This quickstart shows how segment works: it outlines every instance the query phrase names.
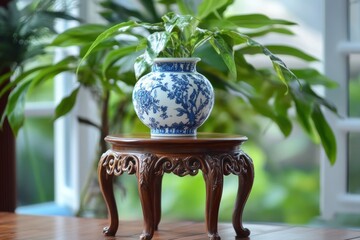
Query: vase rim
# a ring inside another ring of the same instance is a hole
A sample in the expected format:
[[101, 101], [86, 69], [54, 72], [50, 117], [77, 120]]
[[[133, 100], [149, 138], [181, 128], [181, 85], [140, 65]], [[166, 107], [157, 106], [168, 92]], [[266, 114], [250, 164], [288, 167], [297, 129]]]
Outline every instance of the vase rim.
[[179, 57], [165, 57], [163, 58], [156, 58], [154, 59], [154, 63], [165, 62], [196, 62], [194, 63], [201, 61], [201, 58], [197, 57], [183, 57], [185, 58]]

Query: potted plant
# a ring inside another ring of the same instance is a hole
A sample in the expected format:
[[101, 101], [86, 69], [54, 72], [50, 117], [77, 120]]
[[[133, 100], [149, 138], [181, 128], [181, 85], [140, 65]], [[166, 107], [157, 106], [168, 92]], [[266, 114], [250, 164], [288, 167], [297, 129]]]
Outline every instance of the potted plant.
[[[100, 45], [106, 41], [120, 35], [125, 35], [135, 37], [139, 43], [134, 50], [143, 52], [137, 58], [134, 65], [134, 71], [137, 78], [143, 75], [158, 58], [169, 57], [191, 57], [197, 54], [196, 50], [207, 43], [211, 46], [213, 51], [221, 57], [222, 63], [226, 65], [227, 69], [225, 73], [208, 70], [210, 75], [223, 82], [224, 85], [230, 86], [240, 94], [247, 95], [251, 103], [259, 112], [275, 121], [286, 136], [292, 130], [288, 119], [274, 114], [267, 108], [271, 97], [271, 93], [265, 97], [265, 105], [261, 106], [262, 97], [253, 97], [238, 87], [234, 87], [230, 82], [223, 81], [238, 81], [238, 73], [241, 69], [241, 65], [250, 66], [241, 54], [242, 50], [264, 54], [271, 60], [277, 77], [284, 85], [280, 92], [277, 91], [275, 98], [275, 109], [280, 109], [284, 114], [291, 106], [289, 100], [289, 94], [294, 102], [300, 122], [310, 134], [314, 134], [314, 126], [317, 131], [329, 160], [333, 163], [336, 155], [335, 138], [322, 113], [320, 106], [324, 106], [332, 111], [336, 112], [335, 108], [312, 90], [306, 79], [304, 72], [300, 70], [290, 70], [281, 59], [274, 55], [270, 49], [260, 44], [250, 37], [238, 31], [238, 17], [234, 16], [222, 20], [228, 24], [223, 29], [219, 29], [219, 24], [212, 22], [207, 29], [199, 28], [201, 21], [190, 15], [178, 15], [174, 13], [164, 15], [161, 23], [148, 23], [132, 21], [120, 23], [106, 30], [97, 37], [83, 57], [80, 64]], [[279, 48], [281, 51], [288, 50], [290, 55], [313, 60], [311, 56], [291, 47]], [[146, 124], [151, 127], [158, 120], [148, 114]], [[120, 54], [112, 56], [112, 62], [119, 61], [123, 56], [121, 48], [116, 50]], [[137, 28], [141, 28], [148, 33], [144, 35], [132, 31]], [[140, 106], [136, 103], [137, 114], [148, 106]], [[178, 110], [178, 115], [182, 117], [183, 111], [178, 107], [174, 107]], [[137, 100], [137, 89], [135, 89], [133, 99]], [[321, 82], [331, 86], [331, 81], [325, 82], [323, 78]], [[298, 81], [300, 87], [295, 86], [293, 81]], [[199, 14], [208, 15], [211, 11], [207, 10], [209, 12]], [[299, 74], [302, 79], [298, 78], [294, 72]], [[144, 117], [140, 113], [140, 117], [144, 122]], [[106, 67], [112, 64], [108, 64], [102, 72], [106, 72]], [[240, 46], [246, 46], [241, 50]], [[281, 22], [285, 25], [290, 23]], [[219, 6], [214, 5], [215, 9]], [[317, 73], [313, 70], [312, 74]]]
[[[221, 58], [227, 67], [231, 78], [237, 79], [237, 75], [234, 46], [242, 44], [249, 44], [260, 47], [265, 54], [269, 56], [280, 79], [286, 84], [285, 74], [295, 79], [297, 78], [284, 63], [267, 49], [242, 33], [229, 29], [203, 29], [198, 26], [200, 21], [192, 15], [180, 15], [171, 12], [163, 16], [161, 23], [140, 23], [133, 21], [118, 24], [103, 32], [93, 43], [85, 55], [84, 59], [90, 54], [94, 48], [115, 34], [129, 33], [134, 28], [142, 28], [151, 32], [148, 36], [138, 35], [139, 41], [145, 43], [137, 48], [138, 51], [144, 48], [144, 52], [136, 59], [134, 67], [137, 78], [141, 76], [154, 64], [153, 69], [160, 74], [153, 73], [145, 76], [136, 84], [133, 94], [135, 110], [141, 120], [151, 128], [152, 135], [160, 136], [177, 135], [194, 135], [197, 129], [208, 117], [214, 101], [213, 91], [207, 79], [197, 73], [193, 73], [191, 77], [187, 77], [190, 72], [195, 72], [196, 59], [190, 59], [195, 54], [197, 49], [208, 42], [213, 49]], [[199, 82], [196, 88], [194, 80]], [[184, 70], [184, 65], [191, 70]], [[173, 76], [176, 72], [177, 77]]]

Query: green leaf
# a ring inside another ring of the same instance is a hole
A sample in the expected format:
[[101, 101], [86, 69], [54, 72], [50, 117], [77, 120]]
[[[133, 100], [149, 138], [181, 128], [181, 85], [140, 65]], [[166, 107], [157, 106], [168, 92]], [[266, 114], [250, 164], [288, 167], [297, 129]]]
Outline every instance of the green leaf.
[[279, 115], [277, 115], [275, 119], [275, 121], [281, 131], [285, 137], [288, 137], [290, 134], [292, 130], [292, 124], [288, 117]]
[[279, 19], [272, 19], [265, 15], [261, 14], [242, 14], [244, 15], [239, 15], [231, 16], [225, 19], [227, 21], [239, 27], [246, 28], [259, 28], [271, 25], [296, 25], [294, 24], [296, 23], [285, 20]]
[[125, 32], [137, 25], [136, 22], [132, 21], [127, 21], [129, 22], [120, 23], [113, 26], [101, 33], [95, 40], [91, 45], [84, 56], [81, 60], [76, 71], [76, 75], [78, 73], [79, 67], [86, 59], [91, 53], [94, 49], [96, 47], [103, 42], [103, 41], [112, 37], [120, 32], [124, 33]]
[[199, 6], [198, 7], [197, 19], [203, 19], [209, 15], [210, 14], [214, 12], [218, 9], [222, 7], [228, 3], [228, 0], [203, 0]]
[[22, 73], [18, 76], [12, 81], [11, 81], [4, 86], [2, 88], [0, 92], [0, 97], [2, 96], [8, 91], [24, 80], [25, 80], [30, 76], [31, 76], [35, 73], [41, 70], [51, 66], [52, 65], [43, 65], [45, 66], [36, 67], [27, 71], [26, 71]]
[[275, 70], [277, 74], [277, 75], [282, 82], [283, 82], [286, 87], [286, 92], [285, 94], [289, 93], [288, 92], [288, 87], [287, 80], [284, 75], [283, 73], [282, 66], [276, 62], [274, 60], [273, 63], [273, 67]]
[[128, 55], [136, 51], [138, 46], [136, 45], [132, 45], [128, 46], [125, 46], [118, 49], [113, 50], [108, 53], [103, 61], [102, 68], [102, 74], [105, 79], [106, 73], [106, 71], [117, 61], [123, 57]]
[[[309, 62], [314, 61], [319, 61], [316, 58], [294, 47], [281, 45], [264, 45], [263, 47], [267, 48], [268, 50], [274, 54], [293, 56]], [[255, 48], [251, 46], [247, 46], [249, 47], [240, 48], [242, 49], [240, 51], [244, 54], [259, 54], [263, 53], [263, 49], [259, 48]]]
[[151, 59], [153, 59], [157, 57], [165, 48], [166, 45], [170, 38], [170, 33], [165, 31], [161, 32], [156, 32], [148, 36], [147, 41], [147, 48], [146, 50]]
[[274, 108], [276, 112], [277, 117], [276, 118], [276, 122], [284, 135], [285, 136], [289, 136], [292, 130], [292, 124], [288, 116], [288, 110], [290, 109], [291, 105], [291, 101], [289, 97], [284, 95], [283, 94], [281, 90], [277, 91], [275, 96], [274, 103]]
[[[99, 1], [100, 7], [101, 5], [101, 10], [100, 15], [106, 20], [110, 23], [118, 23], [127, 21], [131, 18], [136, 19], [140, 19], [144, 20], [148, 18], [148, 14], [149, 6], [142, 6], [144, 7], [144, 11], [142, 11], [136, 8], [134, 8], [133, 4], [128, 4], [128, 2], [124, 1], [110, 1], [106, 0], [108, 1]], [[153, 1], [152, 0], [148, 0], [147, 3], [153, 3]], [[145, 3], [143, 2], [145, 1], [141, 0], [142, 4]]]
[[146, 53], [145, 55], [142, 55], [137, 58], [134, 64], [134, 70], [136, 78], [137, 79], [139, 79], [148, 69], [149, 71], [150, 65], [151, 67], [152, 62], [150, 62], [149, 57], [146, 57]]
[[288, 110], [292, 107], [291, 102], [291, 98], [288, 96], [284, 95], [282, 91], [278, 89], [275, 89], [276, 94], [275, 92], [274, 106], [277, 113], [277, 114], [285, 116], [287, 116], [287, 114]]
[[292, 125], [290, 120], [285, 116], [277, 114], [276, 113], [266, 101], [260, 98], [256, 98], [250, 97], [249, 100], [252, 105], [257, 112], [270, 119], [274, 121], [284, 135], [285, 136], [289, 136], [292, 130]]
[[[196, 10], [198, 6], [196, 5], [195, 1], [183, 0], [176, 0], [177, 5], [181, 14], [190, 15], [195, 15]], [[169, 1], [167, 0], [162, 0], [167, 2]]]
[[250, 102], [255, 109], [264, 116], [274, 120], [275, 119], [275, 115], [273, 110], [271, 108], [266, 101], [264, 101], [260, 98], [255, 98], [251, 97], [249, 98]]
[[80, 88], [80, 87], [75, 88], [70, 95], [62, 99], [62, 100], [57, 106], [55, 110], [55, 119], [56, 119], [66, 114], [72, 109], [76, 102], [77, 95]]
[[320, 85], [324, 86], [328, 88], [334, 88], [338, 87], [338, 83], [330, 79], [315, 69], [309, 68], [305, 68], [301, 69], [291, 69], [291, 70], [298, 78], [303, 80], [307, 83], [311, 85]]
[[305, 84], [303, 84], [302, 87], [302, 91], [306, 92], [307, 95], [313, 99], [315, 103], [321, 106], [323, 106], [327, 108], [331, 111], [336, 114], [338, 114], [336, 107], [334, 104], [328, 101], [324, 98], [320, 96], [315, 92], [312, 89], [309, 85]]
[[291, 87], [291, 89], [290, 93], [295, 104], [295, 109], [297, 114], [297, 118], [299, 122], [304, 129], [305, 131], [311, 138], [314, 142], [318, 142], [318, 137], [315, 133], [314, 131], [314, 127], [312, 119], [312, 115], [314, 103], [311, 98], [306, 97], [306, 96], [302, 90], [297, 86], [295, 87]]
[[106, 30], [106, 26], [98, 24], [87, 24], [85, 25], [79, 25], [81, 26], [71, 28], [65, 31], [60, 34], [54, 39], [50, 45], [53, 46], [67, 47], [68, 46], [79, 46], [91, 43], [104, 31]]
[[140, 0], [141, 3], [147, 11], [149, 11], [152, 16], [153, 21], [158, 19], [159, 18], [156, 7], [155, 6], [155, 2], [152, 0]]
[[31, 80], [32, 81], [30, 90], [32, 90], [38, 85], [42, 83], [43, 81], [50, 80], [57, 75], [63, 72], [69, 71], [73, 71], [74, 70], [76, 66], [77, 60], [78, 59], [73, 56], [68, 56], [57, 63], [53, 65], [38, 70]]
[[269, 28], [264, 30], [263, 30], [248, 32], [244, 33], [248, 36], [252, 38], [257, 37], [263, 36], [268, 34], [270, 33], [274, 33], [288, 35], [294, 35], [294, 33], [290, 30], [286, 28], [272, 27]]
[[322, 145], [327, 156], [329, 160], [332, 165], [335, 163], [336, 159], [337, 151], [336, 140], [334, 134], [332, 130], [328, 124], [319, 106], [315, 104], [314, 109], [312, 115], [312, 119], [315, 125], [315, 127], [320, 137]]
[[229, 35], [228, 36], [233, 39], [234, 43], [234, 45], [238, 45], [246, 43], [248, 43], [249, 39], [249, 37], [248, 36], [243, 34], [236, 31], [230, 30], [223, 30], [222, 29], [221, 34]]
[[233, 50], [232, 45], [228, 42], [220, 35], [217, 35], [212, 38], [210, 38], [210, 42], [213, 47], [217, 53], [221, 56], [224, 62], [228, 68], [232, 77], [237, 80], [237, 74], [236, 65], [234, 59], [234, 54]]
[[[0, 86], [4, 87], [3, 86], [4, 82], [6, 82], [6, 80], [9, 80], [13, 73], [13, 71], [8, 71], [10, 72], [6, 72], [5, 74], [0, 75]], [[2, 95], [3, 94], [0, 94], [0, 98]]]
[[5, 111], [5, 112], [2, 117], [1, 121], [1, 125], [2, 125], [6, 115], [8, 119], [9, 124], [15, 136], [16, 136], [19, 130], [23, 125], [24, 121], [24, 114], [25, 102], [27, 91], [31, 82], [32, 81], [27, 81], [23, 83], [18, 85], [15, 89], [13, 89], [9, 96]]
[[223, 78], [218, 78], [213, 86], [219, 89], [223, 89], [227, 91], [231, 94], [238, 97], [242, 98], [245, 102], [249, 98], [257, 98], [258, 96], [256, 92], [251, 85], [250, 85], [245, 82], [241, 81], [237, 83], [236, 83], [232, 81], [224, 81]]
[[297, 80], [297, 78], [294, 74], [286, 65], [280, 58], [275, 55], [268, 49], [259, 43], [245, 35], [241, 35], [244, 36], [242, 37], [247, 39], [247, 45], [252, 47], [261, 49], [263, 53], [264, 54], [269, 57], [273, 64], [273, 67], [277, 74], [277, 75], [281, 81], [282, 82], [284, 83], [287, 89], [286, 93], [288, 92], [288, 88], [287, 81], [296, 80]]
[[[102, 54], [110, 49], [114, 49], [123, 43], [120, 43], [114, 39], [110, 39], [112, 40], [107, 40], [98, 45], [92, 50], [91, 54], [96, 55], [96, 53]], [[92, 43], [92, 42], [87, 43], [89, 44], [85, 44], [81, 46], [79, 55], [77, 57], [80, 59], [82, 59], [85, 55]], [[89, 58], [90, 54], [87, 59], [89, 61], [90, 61]]]

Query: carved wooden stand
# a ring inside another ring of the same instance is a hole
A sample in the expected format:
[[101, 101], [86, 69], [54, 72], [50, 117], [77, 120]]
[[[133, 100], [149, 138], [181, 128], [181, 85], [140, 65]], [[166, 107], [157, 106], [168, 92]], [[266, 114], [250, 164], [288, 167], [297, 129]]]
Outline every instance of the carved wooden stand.
[[144, 218], [144, 229], [139, 239], [151, 239], [160, 222], [161, 216], [161, 190], [163, 173], [173, 173], [179, 176], [196, 175], [201, 169], [206, 185], [206, 224], [209, 238], [213, 240], [220, 239], [217, 228], [219, 207], [222, 194], [224, 175], [234, 174], [239, 177], [238, 191], [234, 209], [232, 223], [238, 238], [248, 237], [251, 232], [242, 226], [242, 216], [244, 207], [252, 187], [254, 176], [254, 171], [251, 158], [240, 149], [240, 145], [248, 139], [242, 136], [231, 136], [219, 134], [199, 134], [196, 138], [187, 137], [181, 138], [151, 138], [147, 136], [134, 135], [130, 136], [109, 136], [104, 139], [113, 146], [102, 155], [98, 167], [98, 176], [100, 187], [107, 205], [110, 218], [110, 226], [104, 228], [104, 234], [108, 236], [114, 236], [118, 228], [118, 215], [113, 188], [113, 177], [118, 176], [126, 172], [130, 174], [136, 174], [138, 181], [138, 187]]

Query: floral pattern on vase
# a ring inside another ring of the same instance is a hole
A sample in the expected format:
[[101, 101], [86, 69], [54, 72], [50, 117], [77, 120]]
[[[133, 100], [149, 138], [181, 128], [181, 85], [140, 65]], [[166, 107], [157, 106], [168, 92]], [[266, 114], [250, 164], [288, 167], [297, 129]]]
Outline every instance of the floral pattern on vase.
[[214, 103], [214, 91], [209, 81], [201, 74], [196, 71], [196, 63], [201, 59], [195, 58], [183, 58], [175, 59], [161, 58], [155, 60], [153, 67], [151, 72], [141, 78], [134, 87], [133, 96], [133, 103], [136, 112], [141, 121], [151, 129], [151, 136], [192, 136], [196, 135], [196, 129], [203, 124], [210, 114]]

